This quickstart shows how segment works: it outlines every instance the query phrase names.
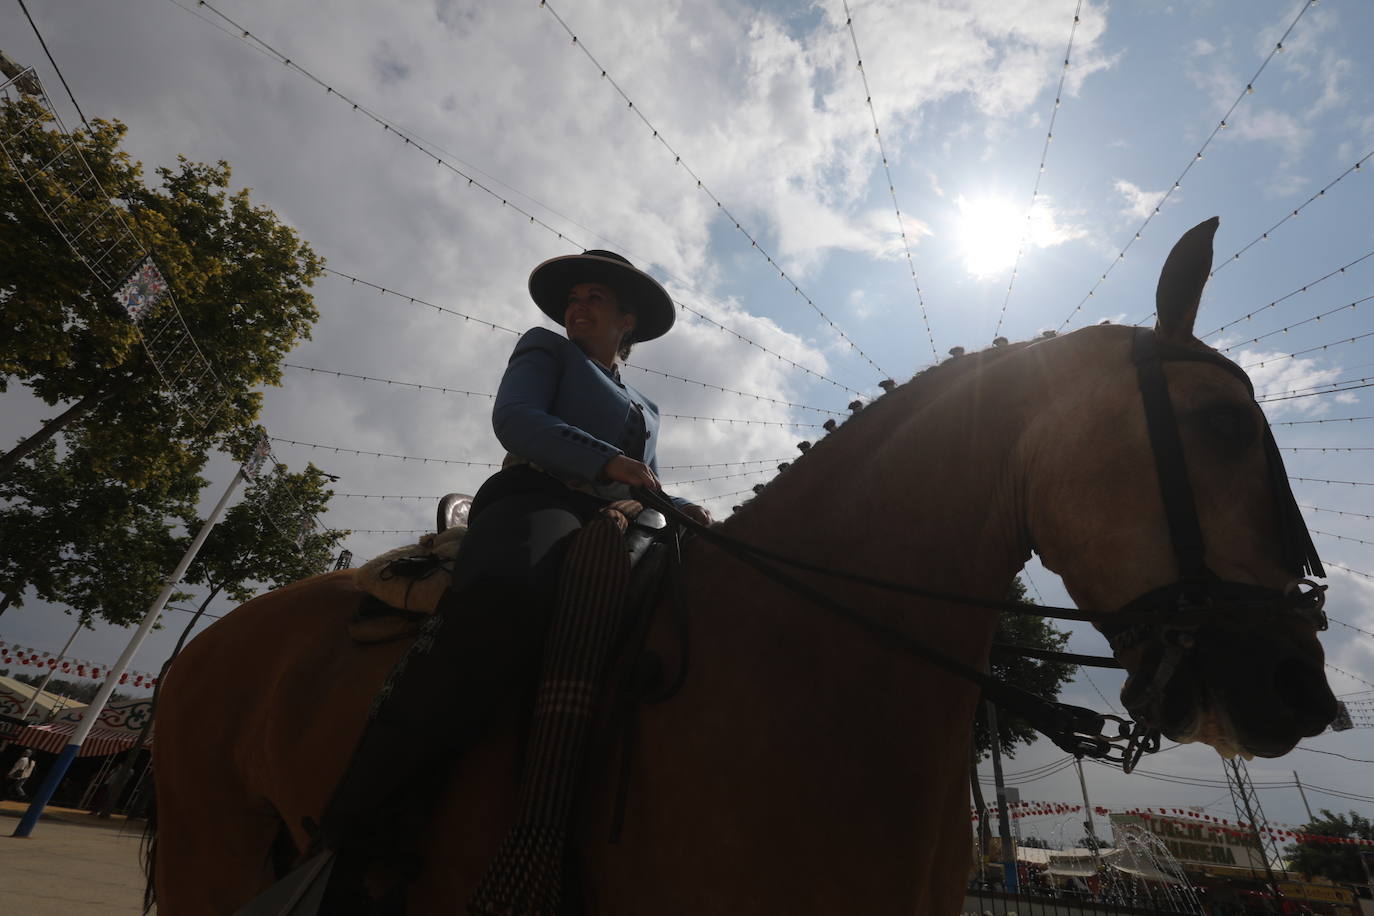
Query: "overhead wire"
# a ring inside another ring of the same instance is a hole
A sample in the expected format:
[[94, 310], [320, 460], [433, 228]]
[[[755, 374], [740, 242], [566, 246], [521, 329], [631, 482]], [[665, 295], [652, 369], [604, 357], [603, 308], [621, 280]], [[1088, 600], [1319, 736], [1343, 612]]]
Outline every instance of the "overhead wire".
[[1242, 347], [1257, 343], [1269, 337], [1282, 333], [1287, 333], [1293, 329], [1314, 322], [1319, 322], [1323, 319], [1339, 312], [1347, 310], [1355, 310], [1359, 305], [1374, 299], [1374, 296], [1367, 296], [1362, 298], [1339, 306], [1281, 328], [1275, 329], [1245, 341], [1219, 349], [1218, 352], [1227, 353]]
[[18, 4], [31, 27], [41, 47], [59, 79], [71, 102], [88, 131], [92, 129], [65, 77], [53, 56], [39, 28], [29, 12], [24, 0], [18, 0]]
[[851, 12], [846, 0], [842, 0], [846, 18], [846, 23], [854, 49], [858, 70], [862, 80], [866, 102], [873, 124], [873, 135], [878, 146], [890, 196], [896, 215], [899, 233], [902, 242], [909, 271], [913, 282], [921, 316], [928, 338], [933, 359], [938, 363], [939, 357], [930, 324], [926, 305], [918, 277], [904, 220], [902, 216], [888, 159], [881, 135], [871, 92], [858, 43]]
[[1333, 347], [1356, 342], [1374, 335], [1374, 330], [1356, 335], [1303, 349], [1266, 358], [1240, 367], [1243, 371], [1252, 368], [1264, 367], [1269, 364], [1295, 358], [1310, 353], [1327, 350]]
[[751, 244], [784, 281], [824, 320], [829, 328], [848, 344], [850, 348], [884, 378], [892, 377], [885, 371], [836, 324], [788, 274], [785, 270], [750, 232], [744, 228], [740, 221], [669, 143], [608, 71], [595, 57], [547, 0], [540, 0], [540, 6], [547, 10], [569, 37], [573, 45], [583, 53], [626, 104], [628, 109], [652, 132], [652, 136], [674, 157], [674, 163], [682, 168], [695, 182], [697, 188], [707, 195], [717, 208]]
[[1303, 0], [1301, 8], [1227, 111], [1212, 130], [1182, 171], [1155, 204], [1130, 240], [1060, 325], [1057, 330], [1062, 332], [1087, 301], [1095, 296], [1096, 291], [1119, 263], [1125, 259], [1127, 253], [1136, 241], [1140, 240], [1144, 231], [1175, 191], [1179, 190], [1183, 181], [1194, 166], [1204, 158], [1204, 154], [1217, 135], [1228, 126], [1228, 121], [1243, 99], [1254, 92], [1254, 85], [1275, 55], [1281, 52], [1285, 41], [1316, 0]]
[[[458, 394], [495, 400], [495, 393], [469, 391], [462, 389], [452, 389], [441, 386], [389, 379], [283, 362], [282, 366], [310, 372], [404, 388]], [[689, 415], [665, 412], [660, 412], [660, 416], [677, 419], [813, 429], [824, 429], [824, 424]], [[795, 407], [804, 407], [764, 396], [751, 394], [664, 373], [656, 373], [678, 380], [761, 401], [769, 401]], [[808, 408], [842, 417], [842, 412], [819, 408]]]
[[1224, 268], [1238, 259], [1253, 246], [1269, 239], [1270, 234], [1290, 220], [1299, 216], [1306, 207], [1325, 196], [1328, 191], [1348, 176], [1360, 172], [1364, 163], [1374, 156], [1374, 149], [1363, 157], [1309, 197], [1304, 203], [1294, 209], [1254, 239], [1233, 254], [1212, 270], [1209, 276], [1213, 276]]
[[[523, 332], [455, 309], [444, 307], [419, 297], [410, 295], [328, 267], [324, 270], [339, 277], [375, 290], [384, 295], [389, 295], [415, 305], [453, 316], [519, 337]], [[847, 392], [862, 396], [863, 392], [852, 388], [797, 363], [710, 319], [705, 319], [719, 326], [722, 330], [792, 366]], [[749, 394], [720, 386], [672, 375], [626, 362], [626, 366], [674, 379], [762, 400], [769, 400], [765, 396]], [[776, 399], [772, 399], [779, 403], [842, 415], [842, 412], [819, 408], [813, 408]], [[702, 314], [684, 306], [688, 310], [704, 318]]]
[[1228, 329], [1244, 321], [1252, 320], [1255, 316], [1279, 305], [1287, 300], [1305, 293], [1329, 279], [1345, 274], [1350, 268], [1374, 256], [1374, 249], [1363, 255], [1271, 301], [1265, 305], [1199, 336], [1199, 339], [1205, 339]]
[[[587, 251], [587, 249], [565, 232], [560, 230], [523, 207], [511, 201], [509, 195], [504, 196], [468, 172], [480, 172], [465, 164], [460, 168], [434, 151], [437, 147], [410, 131], [358, 102], [347, 94], [336, 89], [294, 60], [290, 58], [220, 11], [206, 0], [198, 0], [198, 5], [206, 8], [237, 30], [236, 37], [326, 90], [326, 95], [335, 96], [361, 114], [383, 127], [384, 131], [388, 132], [431, 159], [438, 165], [452, 172], [467, 181], [468, 186], [479, 190], [495, 201], [526, 218], [529, 223], [540, 227], [552, 233], [559, 239]], [[825, 381], [857, 394], [861, 393], [764, 346], [712, 319], [695, 309], [686, 308], [694, 314], [744, 342], [763, 350], [794, 367]], [[396, 294], [415, 302], [425, 304], [437, 310], [452, 312], [470, 320], [486, 324], [494, 328], [520, 333], [484, 320], [449, 309], [445, 309], [417, 298]], [[338, 274], [354, 281], [371, 286], [385, 293], [394, 291], [325, 267], [326, 272]], [[558, 212], [513, 188], [510, 189], [554, 214]], [[187, 12], [195, 12], [175, 0], [170, 1]], [[495, 179], [489, 179], [491, 183], [502, 183]]]
[[994, 339], [998, 336], [1007, 311], [1009, 301], [1018, 273], [1026, 242], [1029, 238], [1034, 208], [1037, 203], [1040, 185], [1046, 169], [1048, 150], [1052, 141], [1058, 113], [1060, 109], [1065, 79], [1069, 71], [1074, 39], [1080, 20], [1082, 0], [1077, 0], [1069, 37], [1063, 60], [1048, 127], [1030, 201], [1026, 209], [1026, 220], [1018, 246], [998, 320], [994, 332]]

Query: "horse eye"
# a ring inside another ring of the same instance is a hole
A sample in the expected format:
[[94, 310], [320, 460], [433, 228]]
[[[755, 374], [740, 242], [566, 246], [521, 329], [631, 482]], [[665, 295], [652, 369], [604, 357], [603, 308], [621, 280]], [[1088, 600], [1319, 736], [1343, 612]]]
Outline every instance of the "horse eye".
[[1204, 415], [1205, 429], [1213, 436], [1230, 447], [1241, 447], [1249, 445], [1255, 438], [1255, 429], [1253, 420], [1248, 411], [1237, 407], [1221, 407], [1207, 410]]

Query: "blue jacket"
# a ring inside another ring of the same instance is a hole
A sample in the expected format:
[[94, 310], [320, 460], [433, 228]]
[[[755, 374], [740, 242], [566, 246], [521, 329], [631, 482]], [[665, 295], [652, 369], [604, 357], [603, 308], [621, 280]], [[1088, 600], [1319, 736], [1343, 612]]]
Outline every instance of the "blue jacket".
[[[600, 477], [601, 468], [613, 457], [633, 451], [631, 437], [643, 436], [643, 460], [657, 475], [656, 452], [660, 412], [652, 401], [595, 362], [567, 337], [538, 326], [525, 333], [515, 347], [499, 387], [493, 412], [493, 427], [499, 441], [514, 457], [525, 460], [569, 484], [608, 498], [625, 498], [629, 488]], [[631, 414], [636, 403], [643, 414], [643, 428]], [[674, 502], [685, 505], [688, 501], [675, 498]]]

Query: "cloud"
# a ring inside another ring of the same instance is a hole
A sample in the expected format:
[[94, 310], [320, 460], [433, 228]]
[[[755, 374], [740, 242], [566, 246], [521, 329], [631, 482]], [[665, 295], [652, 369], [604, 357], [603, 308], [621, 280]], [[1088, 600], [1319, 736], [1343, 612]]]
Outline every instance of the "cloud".
[[[1304, 357], [1290, 358], [1282, 351], [1270, 351], [1240, 346], [1239, 351], [1232, 349], [1238, 345], [1221, 338], [1213, 344], [1219, 349], [1230, 351], [1225, 354], [1243, 368], [1251, 378], [1258, 398], [1308, 391], [1335, 382], [1343, 372], [1340, 367], [1321, 367], [1318, 359]], [[1334, 398], [1296, 398], [1268, 402], [1262, 405], [1271, 418], [1293, 414], [1320, 415], [1328, 411], [1333, 400], [1339, 404], [1341, 395]]]
[[1167, 191], [1145, 191], [1133, 183], [1124, 179], [1118, 179], [1112, 187], [1125, 199], [1127, 205], [1118, 212], [1139, 219], [1145, 219], [1159, 206]]

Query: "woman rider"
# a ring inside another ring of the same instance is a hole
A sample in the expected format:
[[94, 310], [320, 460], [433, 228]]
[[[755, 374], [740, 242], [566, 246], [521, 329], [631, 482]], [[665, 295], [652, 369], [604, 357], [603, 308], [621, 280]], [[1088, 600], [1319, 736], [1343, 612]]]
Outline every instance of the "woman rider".
[[[671, 328], [675, 315], [671, 298], [659, 283], [613, 252], [593, 250], [543, 261], [529, 276], [530, 295], [543, 312], [565, 328], [566, 337], [538, 326], [524, 334], [514, 349], [498, 391], [492, 419], [496, 435], [508, 453], [501, 470], [488, 479], [476, 493], [451, 585], [440, 606], [384, 688], [345, 775], [322, 819], [323, 843], [339, 852], [321, 913], [365, 912], [360, 884], [368, 861], [392, 858], [406, 847], [399, 839], [420, 834], [428, 807], [422, 800], [436, 796], [456, 757], [479, 740], [491, 721], [536, 677], [540, 644], [556, 599], [560, 562], [571, 535], [610, 501], [628, 497], [631, 486], [658, 490], [655, 452], [660, 417], [654, 403], [621, 380], [616, 361], [626, 359], [633, 343], [659, 338]], [[706, 525], [711, 521], [706, 509], [682, 499], [672, 499], [684, 512]]]
[[[676, 317], [671, 299], [659, 283], [613, 252], [592, 249], [584, 254], [552, 258], [536, 267], [528, 279], [531, 298], [548, 317], [565, 328], [566, 338], [544, 328], [530, 329], [517, 343], [498, 390], [493, 415], [495, 434], [508, 451], [502, 470], [487, 480], [475, 496], [454, 580], [458, 588], [486, 578], [516, 579], [551, 601], [563, 546], [570, 535], [609, 501], [628, 497], [631, 486], [659, 490], [656, 463], [659, 416], [656, 404], [621, 380], [616, 358], [626, 359], [633, 343], [659, 338], [670, 329]], [[674, 497], [679, 508], [705, 525], [710, 514], [702, 507]]]

